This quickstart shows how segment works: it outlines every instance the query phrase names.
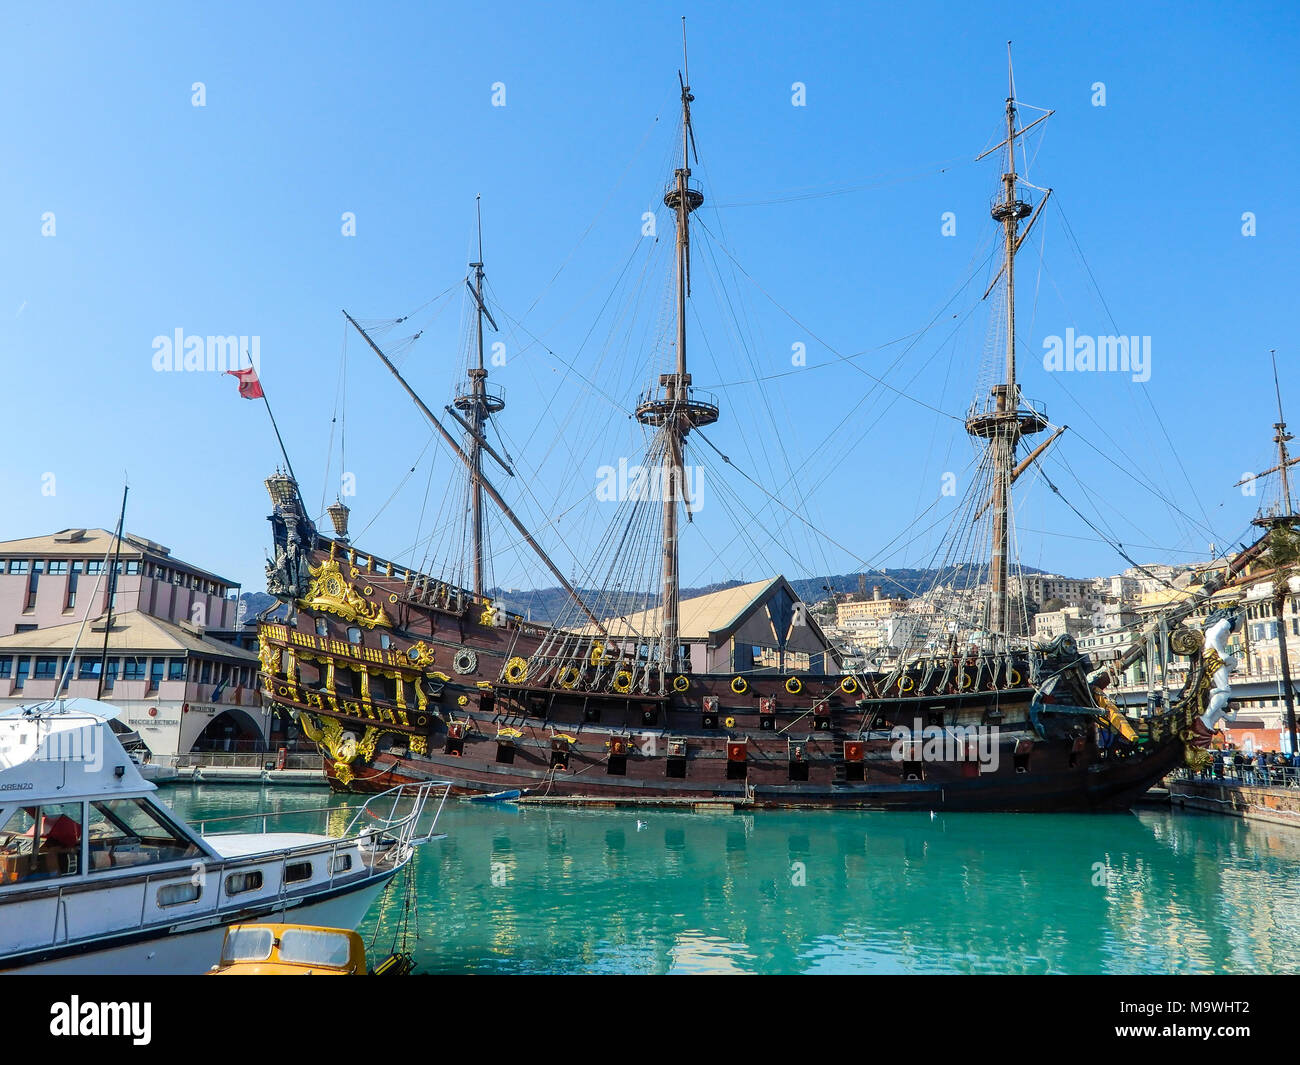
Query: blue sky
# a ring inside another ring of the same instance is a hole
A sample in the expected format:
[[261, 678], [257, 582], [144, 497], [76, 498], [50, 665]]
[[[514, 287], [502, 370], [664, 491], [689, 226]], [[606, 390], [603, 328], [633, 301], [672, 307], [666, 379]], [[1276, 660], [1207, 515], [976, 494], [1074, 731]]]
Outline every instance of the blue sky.
[[[1067, 432], [1045, 469], [1069, 500], [1143, 560], [1184, 561], [1243, 534], [1258, 502], [1231, 485], [1269, 462], [1273, 398], [1267, 351], [1277, 347], [1284, 389], [1300, 422], [1300, 357], [1294, 333], [1299, 16], [1293, 3], [1211, 8], [1132, 3], [1020, 6], [711, 4], [680, 11], [659, 5], [50, 4], [4, 11], [0, 68], [0, 354], [9, 402], [0, 433], [0, 538], [115, 522], [124, 471], [132, 484], [128, 527], [256, 590], [268, 541], [263, 480], [279, 457], [261, 405], [238, 399], [232, 378], [153, 369], [155, 336], [259, 336], [263, 381], [312, 506], [337, 492], [339, 422], [328, 454], [344, 340], [341, 307], [368, 321], [400, 317], [459, 283], [470, 257], [475, 194], [482, 194], [488, 278], [503, 319], [506, 364], [492, 371], [510, 401], [501, 423], [521, 477], [499, 479], [567, 571], [591, 555], [614, 507], [594, 501], [598, 467], [637, 458], [641, 433], [625, 414], [664, 356], [655, 339], [672, 223], [658, 202], [675, 161], [680, 20], [687, 13], [702, 189], [690, 355], [696, 385], [715, 391], [724, 410], [711, 442], [825, 534], [814, 534], [694, 445], [708, 463], [700, 517], [683, 538], [683, 582], [926, 564], [936, 539], [905, 530], [931, 504], [924, 526], [954, 507], [939, 491], [947, 471], [961, 481], [973, 452], [959, 426], [982, 370], [991, 308], [977, 299], [987, 283], [997, 162], [973, 157], [996, 142], [1006, 90], [1005, 41], [1013, 39], [1018, 99], [1057, 112], [1030, 141], [1030, 181], [1056, 191], [1018, 261], [1022, 386]], [[346, 470], [356, 476], [353, 528], [372, 551], [398, 556], [431, 527], [454, 470], [396, 384], [354, 338], [347, 343]], [[1076, 575], [1118, 571], [1125, 563], [1038, 480], [1025, 484], [1017, 516], [1023, 562]], [[1043, 338], [1066, 332], [1150, 336], [1151, 378], [1045, 372]], [[435, 410], [448, 401], [463, 359], [461, 299], [453, 295], [402, 363]], [[496, 580], [510, 587], [552, 583], [497, 529]], [[642, 212], [659, 209], [660, 244], [641, 237]], [[862, 369], [914, 397], [876, 391]], [[342, 235], [342, 213], [355, 212], [356, 236]]]

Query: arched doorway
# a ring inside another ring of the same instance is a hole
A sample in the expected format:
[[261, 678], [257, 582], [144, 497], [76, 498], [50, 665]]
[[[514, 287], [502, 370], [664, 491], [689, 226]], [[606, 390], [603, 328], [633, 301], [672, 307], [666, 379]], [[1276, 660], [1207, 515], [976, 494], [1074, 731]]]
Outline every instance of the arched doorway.
[[259, 752], [267, 749], [260, 728], [251, 716], [240, 710], [230, 709], [222, 712], [212, 719], [198, 736], [191, 748], [191, 752], [213, 752], [238, 753]]

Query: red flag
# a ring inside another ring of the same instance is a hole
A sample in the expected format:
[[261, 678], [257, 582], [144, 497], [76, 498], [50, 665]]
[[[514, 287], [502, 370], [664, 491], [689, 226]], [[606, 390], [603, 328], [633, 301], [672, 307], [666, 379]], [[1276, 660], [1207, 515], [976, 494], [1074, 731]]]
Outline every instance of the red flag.
[[249, 367], [241, 370], [226, 371], [227, 374], [236, 376], [239, 382], [239, 393], [241, 397], [248, 399], [262, 398], [264, 394], [255, 368]]

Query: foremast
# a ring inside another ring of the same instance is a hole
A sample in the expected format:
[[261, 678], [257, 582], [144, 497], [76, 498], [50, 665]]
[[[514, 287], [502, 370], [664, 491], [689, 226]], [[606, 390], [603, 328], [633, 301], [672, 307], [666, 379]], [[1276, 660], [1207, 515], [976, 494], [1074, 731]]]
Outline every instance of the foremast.
[[485, 304], [483, 288], [485, 278], [482, 243], [481, 205], [476, 196], [478, 248], [477, 260], [468, 264], [474, 272], [474, 283], [469, 289], [476, 306], [476, 339], [477, 364], [468, 368], [468, 388], [453, 399], [454, 407], [468, 416], [466, 443], [469, 458], [471, 507], [471, 548], [474, 598], [481, 603], [485, 597], [485, 550], [482, 461], [484, 433], [488, 418], [504, 409], [505, 401], [501, 393], [489, 393], [487, 386], [488, 371], [484, 362], [485, 320], [496, 330], [496, 324]]
[[[1047, 421], [1041, 412], [1022, 404], [1016, 376], [1015, 259], [1021, 239], [1020, 223], [1037, 212], [1018, 192], [1015, 156], [1016, 142], [1030, 128], [1018, 129], [1013, 77], [1008, 59], [1009, 93], [1006, 102], [1006, 140], [978, 157], [982, 158], [1005, 146], [1005, 163], [999, 198], [991, 206], [991, 217], [1004, 228], [1003, 264], [1006, 331], [1004, 382], [993, 386], [989, 397], [981, 405], [977, 399], [966, 421], [968, 434], [988, 441], [988, 459], [993, 474], [990, 504], [992, 529], [989, 574], [990, 593], [986, 628], [994, 639], [1012, 636], [1012, 620], [1010, 614], [1010, 523], [1011, 487], [1016, 475], [1015, 458], [1018, 441], [1047, 429]], [[1031, 126], [1049, 116], [1050, 111]]]
[[683, 463], [686, 438], [691, 429], [713, 424], [719, 418], [718, 406], [692, 395], [691, 376], [687, 368], [687, 301], [690, 296], [690, 215], [704, 203], [704, 195], [690, 184], [691, 170], [689, 164], [694, 147], [690, 106], [694, 98], [690, 89], [683, 18], [683, 71], [680, 76], [682, 115], [682, 165], [675, 170], [674, 182], [665, 194], [663, 202], [676, 213], [676, 307], [675, 372], [660, 375], [658, 388], [645, 393], [635, 412], [639, 422], [658, 428], [656, 443], [660, 460], [660, 495], [662, 506], [661, 673], [679, 670], [679, 501], [691, 506], [685, 490]]

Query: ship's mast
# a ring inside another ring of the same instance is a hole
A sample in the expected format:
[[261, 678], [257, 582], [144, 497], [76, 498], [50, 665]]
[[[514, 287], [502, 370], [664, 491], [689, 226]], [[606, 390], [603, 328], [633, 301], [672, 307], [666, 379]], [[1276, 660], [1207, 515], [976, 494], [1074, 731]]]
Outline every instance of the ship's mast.
[[470, 428], [466, 435], [470, 462], [473, 592], [478, 601], [484, 600], [484, 562], [485, 558], [482, 457], [482, 441], [488, 416], [505, 408], [504, 399], [499, 395], [488, 394], [486, 383], [488, 374], [484, 360], [484, 318], [496, 328], [484, 302], [483, 287], [485, 277], [482, 246], [481, 205], [476, 196], [478, 240], [478, 260], [468, 264], [474, 272], [474, 284], [470, 290], [476, 305], [476, 331], [477, 365], [468, 367], [469, 391], [455, 397], [453, 406], [468, 413]]
[[683, 18], [683, 71], [680, 76], [682, 113], [682, 164], [675, 172], [675, 180], [664, 196], [664, 203], [676, 213], [676, 372], [659, 376], [660, 391], [651, 391], [639, 405], [636, 412], [639, 422], [657, 427], [662, 437], [661, 499], [662, 503], [662, 635], [661, 670], [672, 672], [678, 668], [679, 628], [678, 503], [685, 498], [683, 468], [685, 438], [691, 429], [714, 423], [720, 413], [714, 404], [691, 397], [691, 377], [687, 369], [686, 314], [690, 288], [690, 214], [704, 203], [703, 193], [690, 186], [690, 157], [694, 147], [690, 108], [692, 100], [686, 56], [685, 22]]
[[1293, 511], [1289, 468], [1291, 464], [1288, 454], [1287, 443], [1295, 438], [1287, 432], [1287, 426], [1284, 418], [1277, 371], [1275, 350], [1271, 353], [1279, 420], [1275, 425], [1275, 442], [1278, 447], [1278, 469], [1281, 477], [1283, 514], [1293, 518]]
[[1031, 409], [1022, 409], [1016, 377], [1015, 346], [1015, 256], [1020, 241], [1019, 223], [1033, 213], [1031, 206], [1018, 196], [1015, 162], [1016, 141], [1026, 130], [1018, 130], [1013, 77], [1008, 44], [1008, 69], [1009, 91], [1006, 103], [1006, 157], [1000, 197], [992, 206], [991, 215], [1004, 228], [1004, 250], [1006, 343], [1004, 383], [992, 386], [992, 404], [973, 411], [966, 424], [969, 434], [988, 439], [993, 477], [991, 507], [992, 524], [988, 629], [993, 635], [1011, 635], [1009, 583], [1010, 558], [1009, 515], [1017, 444], [1023, 436], [1035, 434], [1046, 428], [1045, 418]]

